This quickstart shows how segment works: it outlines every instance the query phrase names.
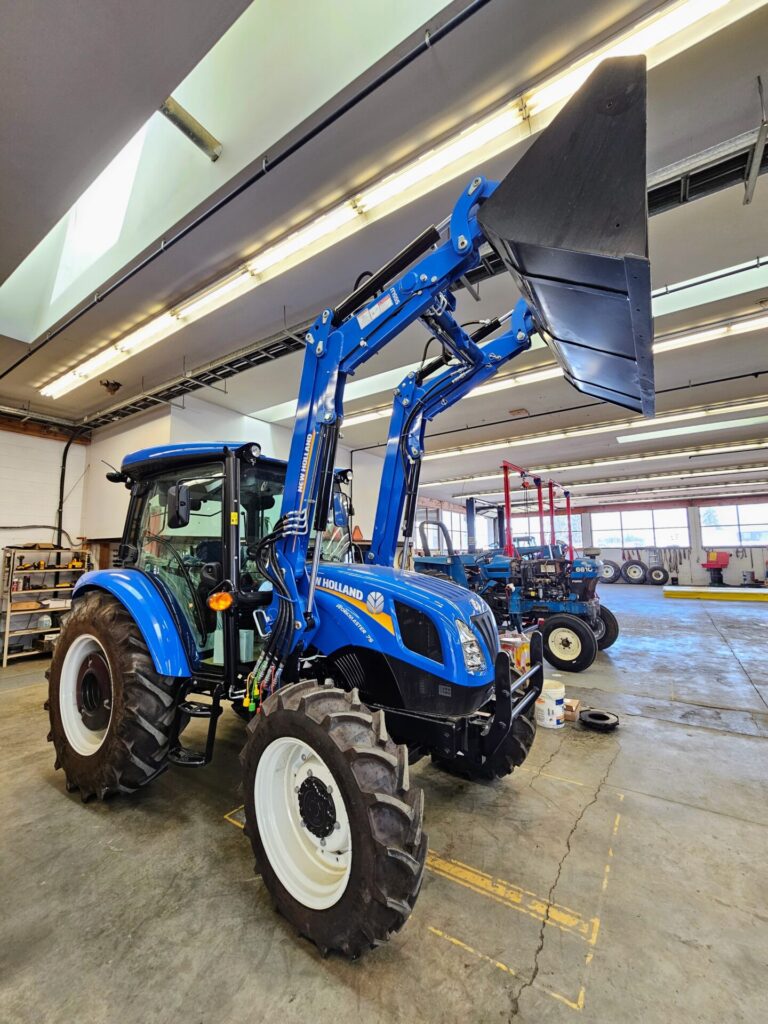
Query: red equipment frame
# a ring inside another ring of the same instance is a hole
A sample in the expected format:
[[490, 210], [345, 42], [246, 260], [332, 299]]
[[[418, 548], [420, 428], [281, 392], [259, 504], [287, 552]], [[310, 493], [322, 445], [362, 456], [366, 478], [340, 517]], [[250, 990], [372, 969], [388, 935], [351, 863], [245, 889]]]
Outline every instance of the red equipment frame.
[[[541, 546], [545, 546], [545, 530], [544, 481], [539, 477], [534, 477], [524, 468], [504, 460], [502, 464], [504, 487], [505, 528], [504, 533], [504, 554], [509, 557], [515, 557], [516, 552], [513, 539], [511, 501], [510, 474], [515, 473], [521, 477], [523, 488], [532, 486], [527, 481], [532, 480], [537, 492], [537, 501], [540, 527], [539, 538]], [[556, 544], [555, 533], [555, 490], [559, 489], [565, 499], [565, 514], [567, 522], [568, 544], [568, 555], [570, 560], [574, 559], [572, 524], [571, 496], [569, 491], [556, 481], [550, 479], [546, 481], [548, 497], [548, 506], [550, 545]]]

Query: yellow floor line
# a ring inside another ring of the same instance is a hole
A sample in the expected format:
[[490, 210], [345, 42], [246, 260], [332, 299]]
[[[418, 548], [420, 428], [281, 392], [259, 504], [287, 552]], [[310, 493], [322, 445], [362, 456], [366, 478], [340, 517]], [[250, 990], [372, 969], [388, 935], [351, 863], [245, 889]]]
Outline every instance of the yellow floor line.
[[223, 816], [226, 821], [244, 831], [244, 823], [233, 817], [235, 815], [239, 812], [244, 810], [244, 805], [241, 805], [228, 812]]
[[568, 933], [574, 934], [593, 945], [596, 940], [600, 920], [596, 918], [585, 919], [579, 913], [561, 905], [549, 903], [545, 898], [537, 896], [515, 885], [489, 875], [463, 863], [445, 858], [430, 849], [427, 855], [426, 867], [433, 873], [478, 894]]
[[[446, 941], [454, 947], [472, 955], [478, 959], [509, 975], [517, 978], [521, 977], [520, 973], [508, 965], [483, 953], [470, 945], [438, 928], [428, 925], [428, 930], [434, 935]], [[576, 1002], [561, 994], [546, 988], [534, 982], [532, 987], [569, 1007], [574, 1010], [580, 1011], [584, 1008], [585, 992], [583, 985], [580, 990]]]
[[545, 772], [540, 772], [533, 768], [521, 766], [516, 770], [535, 774], [541, 777], [583, 787], [588, 784], [577, 780], [564, 777]]
[[752, 591], [748, 588], [730, 590], [725, 588], [721, 589], [717, 588], [710, 589], [664, 588], [664, 598], [703, 600], [755, 602], [768, 602], [768, 588], [756, 588]]

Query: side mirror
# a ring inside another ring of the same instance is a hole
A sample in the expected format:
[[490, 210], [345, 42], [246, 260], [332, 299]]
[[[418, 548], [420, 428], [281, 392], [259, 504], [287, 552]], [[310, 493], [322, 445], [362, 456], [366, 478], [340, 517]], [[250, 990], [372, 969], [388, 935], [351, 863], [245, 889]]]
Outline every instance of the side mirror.
[[169, 486], [167, 495], [168, 528], [173, 529], [179, 529], [185, 527], [189, 524], [191, 512], [190, 501], [190, 493], [188, 485], [180, 484]]

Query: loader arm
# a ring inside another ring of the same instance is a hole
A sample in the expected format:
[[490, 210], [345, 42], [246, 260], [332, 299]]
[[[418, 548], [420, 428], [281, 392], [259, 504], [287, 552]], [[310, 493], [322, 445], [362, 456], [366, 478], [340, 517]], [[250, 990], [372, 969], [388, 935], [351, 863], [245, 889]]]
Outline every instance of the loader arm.
[[[483, 326], [467, 339], [474, 355], [470, 361], [452, 362], [435, 374], [443, 360], [439, 359], [415, 372], [410, 372], [396, 389], [370, 550], [366, 559], [372, 564], [393, 566], [401, 523], [404, 543], [412, 536], [425, 434], [428, 422], [460, 401], [478, 385], [493, 376], [512, 359], [529, 348], [535, 328], [532, 314], [525, 300], [521, 299], [510, 313]], [[479, 341], [509, 320], [509, 327], [501, 335], [480, 345]]]
[[[499, 185], [477, 175], [460, 195], [449, 218], [438, 228], [430, 227], [337, 306], [325, 309], [309, 328], [287, 470], [283, 514], [274, 532], [260, 543], [257, 557], [262, 571], [274, 584], [274, 597], [266, 616], [267, 640], [252, 677], [277, 683], [286, 664], [310, 644], [319, 624], [313, 600], [322, 547], [319, 538], [328, 520], [346, 379], [417, 320], [441, 343], [447, 365], [433, 363], [405, 379], [396, 398], [379, 501], [373, 563], [392, 564], [400, 521], [412, 525], [425, 425], [441, 409], [453, 404], [529, 346], [534, 329], [548, 341], [570, 382], [580, 390], [650, 415], [653, 408], [652, 337], [645, 201], [645, 67], [643, 57], [605, 60]], [[456, 303], [452, 288], [481, 261], [480, 247], [488, 243], [501, 255], [525, 297], [508, 315], [469, 336], [453, 317]], [[621, 166], [631, 137], [633, 162], [606, 196], [594, 187], [594, 145], [608, 166]], [[538, 234], [529, 209], [522, 216], [527, 191], [536, 210], [550, 202], [549, 215]], [[551, 157], [553, 142], [568, 152], [564, 163]], [[509, 318], [509, 328], [497, 338], [480, 343]], [[580, 138], [580, 123], [590, 127], [587, 146]], [[603, 213], [597, 229], [585, 231], [597, 212]], [[317, 536], [310, 567], [307, 560], [313, 531]]]
[[276, 531], [261, 543], [260, 566], [275, 588], [275, 596], [267, 614], [269, 634], [262, 663], [254, 670], [257, 676], [282, 669], [290, 655], [309, 643], [318, 624], [313, 599], [322, 544], [315, 542], [312, 563], [307, 562], [313, 532], [322, 533], [330, 511], [334, 466], [343, 414], [343, 398], [347, 378], [418, 319], [422, 321], [465, 370], [488, 361], [471, 337], [457, 325], [451, 314], [456, 302], [450, 288], [480, 262], [480, 248], [486, 241], [476, 217], [477, 206], [494, 192], [496, 184], [478, 176], [463, 191], [442, 231], [430, 227], [335, 309], [326, 308], [308, 330], [296, 415], [287, 468], [283, 512]]

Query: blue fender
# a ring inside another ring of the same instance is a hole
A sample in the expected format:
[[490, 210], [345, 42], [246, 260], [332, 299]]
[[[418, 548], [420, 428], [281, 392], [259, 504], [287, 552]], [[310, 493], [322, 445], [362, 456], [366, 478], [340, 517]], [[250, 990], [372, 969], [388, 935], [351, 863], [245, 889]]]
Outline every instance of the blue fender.
[[73, 600], [87, 592], [97, 589], [108, 592], [124, 605], [134, 619], [147, 645], [157, 672], [163, 675], [177, 677], [188, 677], [192, 674], [177, 626], [168, 607], [158, 591], [147, 576], [138, 570], [124, 569], [89, 571], [80, 577], [73, 591]]

